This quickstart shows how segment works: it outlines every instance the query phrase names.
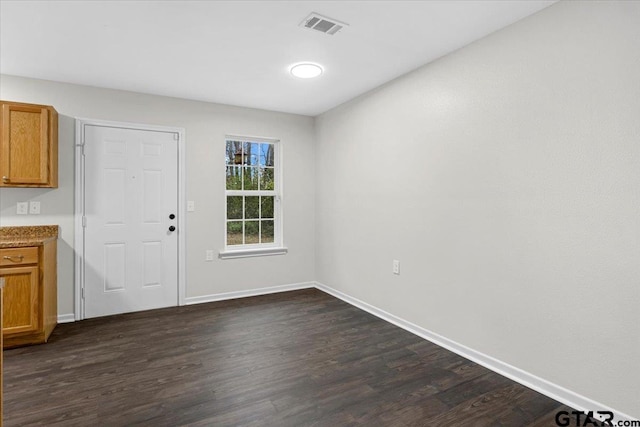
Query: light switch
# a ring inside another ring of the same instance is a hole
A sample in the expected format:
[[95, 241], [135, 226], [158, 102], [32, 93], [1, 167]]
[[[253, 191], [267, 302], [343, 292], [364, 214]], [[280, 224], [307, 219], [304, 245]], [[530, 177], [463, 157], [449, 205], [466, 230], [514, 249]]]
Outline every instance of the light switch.
[[28, 213], [29, 207], [29, 203], [27, 202], [19, 202], [18, 201], [17, 206], [16, 214], [21, 215], [27, 215]]
[[38, 201], [31, 201], [29, 204], [29, 213], [32, 214], [40, 214], [40, 202]]
[[194, 212], [195, 210], [195, 202], [193, 201], [187, 201], [187, 211], [190, 212]]

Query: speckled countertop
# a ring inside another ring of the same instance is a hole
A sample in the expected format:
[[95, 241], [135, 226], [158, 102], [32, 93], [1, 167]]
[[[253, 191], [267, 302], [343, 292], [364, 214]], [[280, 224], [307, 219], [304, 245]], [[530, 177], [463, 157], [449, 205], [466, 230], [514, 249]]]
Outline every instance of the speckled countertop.
[[42, 245], [48, 241], [57, 239], [59, 227], [58, 225], [40, 225], [38, 226], [14, 226], [0, 227], [0, 248], [16, 247], [37, 246]]

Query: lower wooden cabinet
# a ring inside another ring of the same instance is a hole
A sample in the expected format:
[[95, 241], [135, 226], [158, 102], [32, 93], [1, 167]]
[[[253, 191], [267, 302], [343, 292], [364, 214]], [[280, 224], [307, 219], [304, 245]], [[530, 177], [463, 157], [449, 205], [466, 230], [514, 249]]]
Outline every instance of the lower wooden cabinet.
[[56, 249], [56, 240], [47, 242], [40, 246], [0, 249], [0, 277], [5, 279], [2, 322], [3, 348], [42, 343], [46, 342], [57, 323]]
[[[0, 334], [0, 427], [2, 426], [3, 422], [2, 423], [3, 412], [2, 408], [3, 394], [3, 362], [2, 345], [3, 341], [2, 338], [2, 334]], [[0, 330], [2, 327], [3, 299], [3, 293], [4, 281], [3, 277], [0, 277]]]

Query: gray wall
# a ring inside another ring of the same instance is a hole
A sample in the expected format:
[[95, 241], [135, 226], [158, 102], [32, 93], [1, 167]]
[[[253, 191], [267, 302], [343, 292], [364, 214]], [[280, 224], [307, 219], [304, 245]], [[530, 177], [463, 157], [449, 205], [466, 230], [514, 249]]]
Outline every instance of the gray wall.
[[[562, 2], [316, 118], [316, 280], [422, 327], [626, 413], [640, 416], [640, 129], [640, 2]], [[392, 259], [401, 260], [401, 276], [392, 276]]]
[[[193, 297], [311, 281], [314, 277], [314, 249], [313, 118], [301, 116], [103, 89], [2, 75], [0, 79], [0, 99], [53, 105], [60, 114], [59, 145], [59, 189], [0, 189], [0, 225], [60, 224], [58, 293], [59, 299], [59, 314], [73, 313], [74, 167], [74, 118], [78, 117], [180, 127], [186, 128], [186, 159], [187, 199], [195, 201], [197, 211], [187, 214], [187, 278], [186, 297]], [[226, 133], [281, 138], [284, 170], [283, 176], [284, 242], [289, 249], [288, 255], [243, 259], [205, 261], [205, 249], [221, 250], [224, 244], [224, 138]], [[41, 200], [41, 215], [16, 216], [16, 202]]]

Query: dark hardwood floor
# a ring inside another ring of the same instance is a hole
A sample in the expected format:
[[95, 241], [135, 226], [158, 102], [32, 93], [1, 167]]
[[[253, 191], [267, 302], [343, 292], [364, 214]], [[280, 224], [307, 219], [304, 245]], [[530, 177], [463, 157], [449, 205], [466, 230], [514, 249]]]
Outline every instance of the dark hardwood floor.
[[555, 413], [569, 408], [315, 289], [221, 302], [127, 314], [58, 325], [48, 344], [5, 351], [5, 426], [45, 425], [50, 426], [287, 426], [556, 426]]

